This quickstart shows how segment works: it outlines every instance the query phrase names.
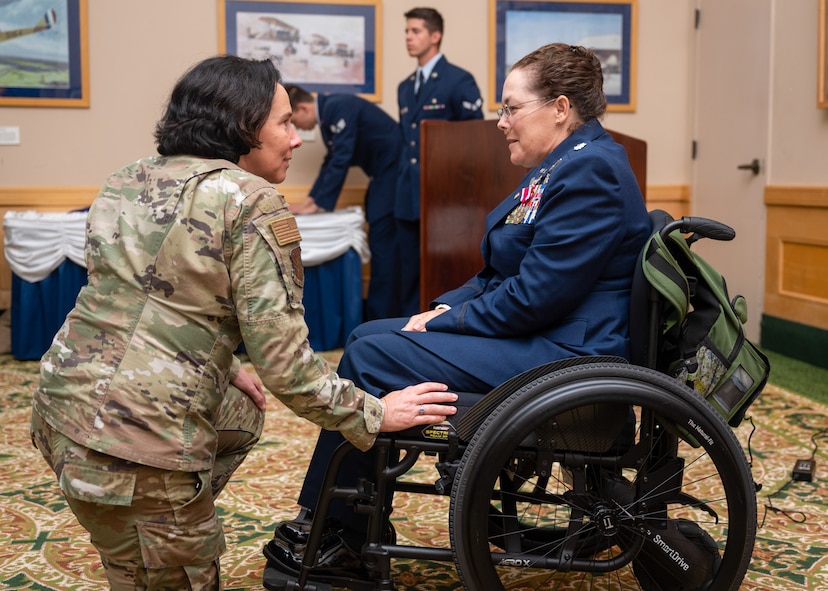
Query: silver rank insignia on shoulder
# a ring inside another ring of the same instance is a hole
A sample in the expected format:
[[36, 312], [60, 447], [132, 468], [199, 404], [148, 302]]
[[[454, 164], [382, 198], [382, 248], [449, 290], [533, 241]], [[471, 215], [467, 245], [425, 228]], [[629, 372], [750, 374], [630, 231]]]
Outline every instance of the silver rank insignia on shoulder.
[[462, 103], [462, 107], [467, 110], [476, 111], [480, 109], [482, 105], [482, 98], [478, 98], [475, 102], [463, 101]]
[[330, 125], [330, 129], [331, 133], [336, 134], [340, 133], [345, 129], [346, 125], [344, 118], [342, 118], [335, 124]]
[[576, 151], [578, 151], [584, 148], [587, 144], [583, 142], [578, 144], [572, 148]]

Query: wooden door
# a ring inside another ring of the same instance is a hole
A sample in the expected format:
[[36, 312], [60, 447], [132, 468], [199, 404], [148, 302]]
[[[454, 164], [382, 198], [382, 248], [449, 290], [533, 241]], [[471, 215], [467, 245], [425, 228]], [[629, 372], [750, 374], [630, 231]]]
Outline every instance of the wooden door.
[[[767, 168], [772, 27], [772, 2], [768, 0], [699, 0], [700, 12], [697, 41], [697, 95], [695, 106], [697, 153], [694, 163], [692, 191], [692, 215], [716, 219], [733, 227], [737, 238], [727, 244], [703, 239], [693, 248], [726, 278], [730, 295], [743, 294], [748, 304], [748, 320], [746, 331], [750, 339], [758, 341], [763, 307], [765, 257], [766, 213], [764, 194], [768, 180]], [[751, 169], [754, 159], [758, 162], [755, 171]]]

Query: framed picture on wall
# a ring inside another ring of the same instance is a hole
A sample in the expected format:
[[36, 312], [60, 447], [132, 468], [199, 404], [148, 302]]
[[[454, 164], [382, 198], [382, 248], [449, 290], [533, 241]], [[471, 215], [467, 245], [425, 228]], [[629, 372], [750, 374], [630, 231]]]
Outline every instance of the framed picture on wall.
[[20, 0], [16, 2], [0, 2], [4, 8], [0, 12], [0, 106], [53, 107], [89, 107], [87, 20], [87, 0]]
[[820, 108], [828, 108], [828, 0], [819, 0], [818, 19], [818, 87], [817, 106]]
[[306, 0], [291, 2], [278, 2], [263, 0], [218, 0], [219, 42], [220, 51], [252, 59], [270, 59], [279, 70], [285, 82], [297, 84], [312, 92], [352, 93], [377, 102], [381, 100], [381, 34], [381, 0]]
[[557, 42], [583, 46], [595, 51], [603, 64], [604, 88], [608, 103], [608, 111], [635, 111], [637, 0], [577, 0], [563, 1], [541, 0], [490, 0], [490, 66], [489, 79], [491, 84], [489, 106], [493, 110], [500, 106], [502, 87], [510, 68], [518, 59], [545, 44]]

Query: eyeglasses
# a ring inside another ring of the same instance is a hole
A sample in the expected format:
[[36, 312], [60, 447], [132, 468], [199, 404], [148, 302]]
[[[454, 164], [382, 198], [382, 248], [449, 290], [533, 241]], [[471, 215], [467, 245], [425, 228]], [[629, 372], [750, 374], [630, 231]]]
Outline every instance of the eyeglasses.
[[555, 97], [543, 97], [539, 98], [533, 99], [514, 105], [503, 104], [501, 108], [498, 108], [496, 112], [499, 120], [504, 116], [507, 118], [511, 118], [515, 111], [520, 107], [527, 104], [543, 100], [547, 102], [540, 106], [539, 105], [538, 109], [552, 101]]

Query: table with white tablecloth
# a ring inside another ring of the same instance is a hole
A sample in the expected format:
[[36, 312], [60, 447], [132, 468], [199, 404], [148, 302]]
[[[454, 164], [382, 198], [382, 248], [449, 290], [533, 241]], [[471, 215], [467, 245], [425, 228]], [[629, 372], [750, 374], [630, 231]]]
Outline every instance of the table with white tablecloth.
[[[18, 359], [39, 359], [46, 350], [86, 281], [84, 254], [86, 212], [48, 213], [29, 211], [10, 211], [4, 216], [5, 254], [12, 271], [11, 334], [13, 356]], [[348, 334], [362, 319], [362, 265], [370, 258], [364, 227], [364, 213], [361, 207], [350, 207], [333, 212], [296, 217], [302, 239], [302, 260], [305, 267], [304, 302], [311, 346], [318, 351], [340, 348]]]

